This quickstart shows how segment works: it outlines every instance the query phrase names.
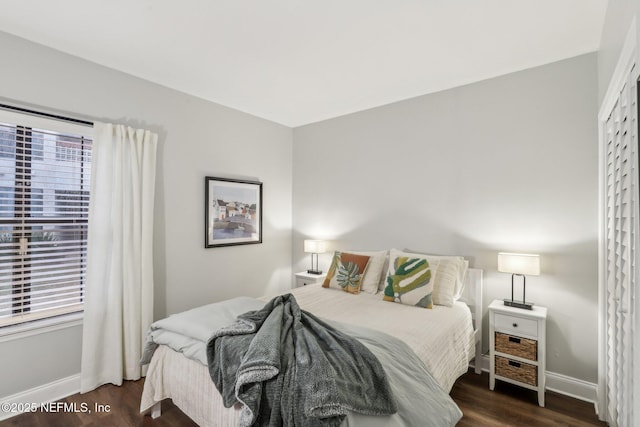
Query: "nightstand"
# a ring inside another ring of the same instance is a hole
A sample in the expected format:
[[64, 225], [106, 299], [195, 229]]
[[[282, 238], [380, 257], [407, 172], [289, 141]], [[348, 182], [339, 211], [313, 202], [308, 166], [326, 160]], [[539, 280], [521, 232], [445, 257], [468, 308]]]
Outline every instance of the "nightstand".
[[545, 403], [546, 335], [546, 326], [547, 308], [534, 305], [532, 310], [528, 310], [505, 306], [502, 300], [495, 300], [489, 305], [490, 333], [490, 389], [494, 391], [496, 379], [537, 391], [539, 406], [544, 407]]
[[319, 274], [321, 275], [307, 273], [306, 271], [304, 272], [300, 272], [295, 274], [295, 287], [299, 287], [318, 283], [322, 283], [326, 277], [326, 274]]

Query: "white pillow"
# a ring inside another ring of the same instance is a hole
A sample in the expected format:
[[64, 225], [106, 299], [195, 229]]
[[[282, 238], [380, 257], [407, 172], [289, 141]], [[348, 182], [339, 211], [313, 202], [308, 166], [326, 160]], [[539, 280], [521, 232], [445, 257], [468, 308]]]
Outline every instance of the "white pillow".
[[353, 254], [369, 256], [370, 258], [364, 277], [362, 281], [360, 291], [375, 295], [378, 291], [379, 283], [381, 282], [387, 258], [387, 251], [345, 251]]
[[393, 249], [391, 250], [399, 252], [404, 256], [419, 257], [428, 257], [428, 259], [439, 262], [434, 280], [433, 303], [439, 305], [450, 306], [461, 297], [464, 286], [467, 268], [469, 262], [460, 256], [444, 256], [406, 252]]
[[452, 272], [455, 272], [455, 282], [453, 294], [453, 301], [449, 304], [441, 304], [450, 306], [461, 297], [465, 284], [465, 280], [468, 267], [468, 261], [460, 256], [446, 256], [428, 255], [430, 258], [442, 260], [448, 260], [452, 265], [450, 268]]
[[459, 275], [458, 280], [456, 284], [456, 291], [454, 295], [454, 298], [456, 301], [461, 298], [466, 284], [466, 277], [469, 267], [469, 260], [463, 259], [462, 267], [460, 272], [459, 270]]

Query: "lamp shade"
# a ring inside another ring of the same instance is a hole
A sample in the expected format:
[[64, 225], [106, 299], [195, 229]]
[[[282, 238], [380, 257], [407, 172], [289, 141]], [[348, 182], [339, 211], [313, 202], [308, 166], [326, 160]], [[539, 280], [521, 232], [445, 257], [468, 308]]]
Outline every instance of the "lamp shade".
[[322, 240], [304, 240], [304, 252], [307, 253], [322, 253], [326, 252], [326, 242]]
[[508, 273], [524, 275], [534, 275], [536, 276], [540, 274], [540, 264], [539, 255], [535, 254], [498, 253], [498, 271]]

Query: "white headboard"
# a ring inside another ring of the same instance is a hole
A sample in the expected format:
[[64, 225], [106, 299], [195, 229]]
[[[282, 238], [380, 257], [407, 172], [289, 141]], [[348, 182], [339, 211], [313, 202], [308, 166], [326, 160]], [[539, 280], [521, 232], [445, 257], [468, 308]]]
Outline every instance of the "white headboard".
[[476, 349], [475, 370], [477, 374], [481, 373], [482, 340], [482, 328], [483, 306], [482, 298], [483, 292], [483, 269], [469, 268], [465, 280], [465, 286], [460, 301], [465, 302], [470, 308], [474, 324], [475, 334], [475, 345]]

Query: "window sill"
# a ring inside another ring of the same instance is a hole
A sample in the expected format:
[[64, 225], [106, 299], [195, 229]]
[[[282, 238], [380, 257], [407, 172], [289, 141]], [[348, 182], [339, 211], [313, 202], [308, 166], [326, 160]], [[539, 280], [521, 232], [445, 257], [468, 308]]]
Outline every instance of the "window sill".
[[1, 328], [0, 329], [0, 343], [14, 340], [67, 328], [78, 326], [83, 324], [83, 312], [73, 313], [54, 317]]

